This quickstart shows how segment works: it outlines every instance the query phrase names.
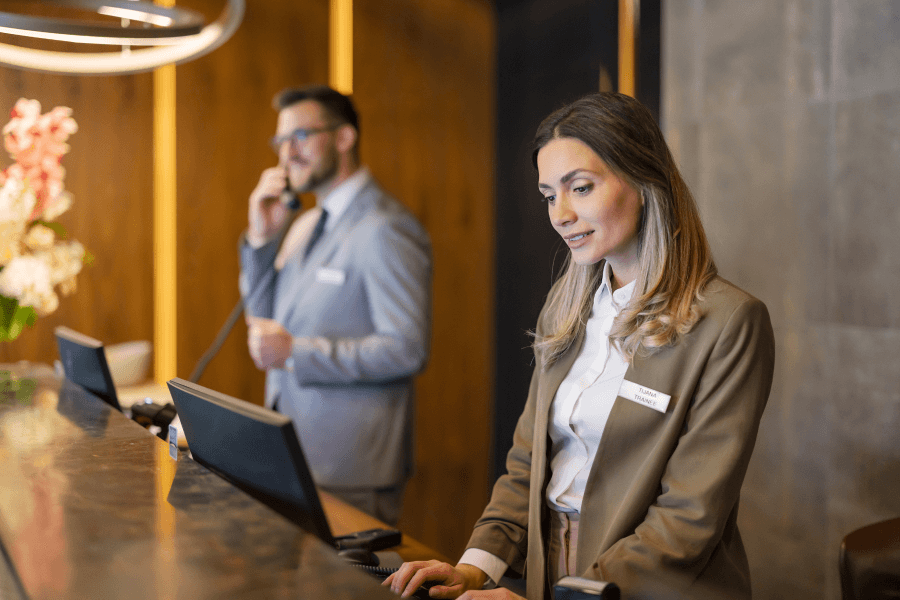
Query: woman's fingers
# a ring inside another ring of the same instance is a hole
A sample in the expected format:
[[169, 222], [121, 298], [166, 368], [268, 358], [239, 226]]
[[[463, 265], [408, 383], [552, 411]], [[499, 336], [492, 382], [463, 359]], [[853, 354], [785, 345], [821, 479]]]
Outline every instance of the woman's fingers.
[[448, 568], [453, 568], [448, 565], [435, 560], [424, 563], [420, 563], [420, 566], [413, 572], [406, 585], [398, 590], [402, 597], [411, 595], [424, 583], [429, 580], [442, 580], [444, 575], [441, 571], [441, 567], [444, 566]]
[[398, 570], [386, 578], [381, 585], [390, 586], [393, 592], [398, 593], [405, 588], [410, 579], [421, 566], [426, 563], [421, 562], [407, 562], [402, 564]]
[[[430, 561], [420, 561], [404, 563], [397, 571], [384, 580], [383, 585], [389, 586], [393, 592], [405, 597], [411, 595], [423, 584], [427, 581], [437, 581], [452, 586], [454, 582], [454, 568], [448, 564], [432, 560]], [[454, 596], [441, 594], [441, 596], [450, 598]]]

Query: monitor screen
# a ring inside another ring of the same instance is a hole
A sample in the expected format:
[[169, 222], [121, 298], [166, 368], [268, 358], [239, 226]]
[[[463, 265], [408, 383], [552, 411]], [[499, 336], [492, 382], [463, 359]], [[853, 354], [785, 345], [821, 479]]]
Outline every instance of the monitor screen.
[[60, 326], [54, 329], [57, 341], [60, 358], [66, 378], [91, 392], [116, 409], [121, 410], [102, 342], [66, 327]]
[[167, 382], [192, 456], [197, 461], [333, 547], [336, 543], [323, 511], [314, 483], [291, 420], [282, 414], [214, 391], [176, 377]]

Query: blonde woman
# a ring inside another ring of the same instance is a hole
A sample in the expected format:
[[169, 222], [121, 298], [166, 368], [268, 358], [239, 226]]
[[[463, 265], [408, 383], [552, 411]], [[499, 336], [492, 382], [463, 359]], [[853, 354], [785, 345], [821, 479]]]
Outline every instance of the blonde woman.
[[550, 291], [534, 335], [535, 368], [528, 399], [507, 458], [507, 474], [501, 477], [457, 567], [435, 561], [406, 563], [385, 582], [396, 592], [408, 594], [429, 580], [433, 598], [521, 598], [495, 585], [507, 571], [525, 576], [528, 600], [551, 598], [553, 584], [566, 574], [618, 584], [624, 598], [750, 598], [749, 568], [737, 525], [739, 493], [772, 382], [775, 343], [765, 304], [718, 276], [695, 203], [650, 112], [635, 99], [615, 92], [587, 96], [551, 114], [536, 131], [533, 159], [551, 223], [570, 249], [566, 270]]

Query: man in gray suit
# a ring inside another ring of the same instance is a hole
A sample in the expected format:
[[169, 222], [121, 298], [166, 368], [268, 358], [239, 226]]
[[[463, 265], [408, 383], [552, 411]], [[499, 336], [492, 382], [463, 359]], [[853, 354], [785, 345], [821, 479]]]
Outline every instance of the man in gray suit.
[[[249, 199], [249, 226], [241, 247], [241, 291], [246, 303], [249, 351], [256, 365], [266, 371], [266, 404], [292, 418], [318, 486], [391, 525], [396, 523], [413, 458], [413, 378], [427, 363], [430, 335], [432, 262], [429, 236], [414, 216], [377, 185], [358, 157], [359, 123], [350, 99], [327, 87], [287, 89], [274, 99], [279, 118], [272, 144], [279, 157], [278, 166], [265, 170]], [[278, 249], [279, 233], [291, 217], [290, 198], [305, 191], [314, 194], [317, 205], [296, 218]]]

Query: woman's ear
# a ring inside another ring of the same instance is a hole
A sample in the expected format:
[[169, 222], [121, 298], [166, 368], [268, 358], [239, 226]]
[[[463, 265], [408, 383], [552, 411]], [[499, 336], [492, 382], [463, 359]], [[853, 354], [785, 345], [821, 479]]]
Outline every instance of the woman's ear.
[[351, 124], [343, 124], [338, 129], [336, 133], [336, 146], [339, 152], [344, 153], [350, 151], [356, 143], [358, 136], [357, 130]]

